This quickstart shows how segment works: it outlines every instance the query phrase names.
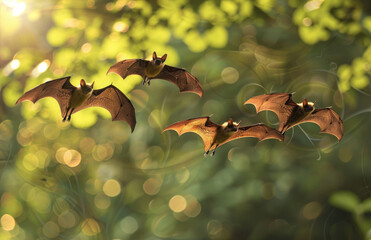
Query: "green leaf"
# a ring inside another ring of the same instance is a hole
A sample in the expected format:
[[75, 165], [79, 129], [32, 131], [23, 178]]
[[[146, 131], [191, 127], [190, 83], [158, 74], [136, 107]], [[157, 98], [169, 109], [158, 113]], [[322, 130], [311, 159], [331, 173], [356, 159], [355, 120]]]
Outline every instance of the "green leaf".
[[371, 198], [366, 199], [365, 201], [363, 201], [361, 205], [362, 207], [363, 212], [371, 212]]
[[205, 34], [207, 41], [211, 47], [220, 48], [224, 47], [227, 44], [228, 40], [228, 33], [226, 29], [224, 27], [216, 26], [207, 31]]
[[47, 39], [49, 43], [53, 46], [60, 46], [64, 44], [66, 42], [69, 37], [68, 33], [65, 28], [55, 27], [49, 30], [47, 34]]
[[333, 206], [337, 207], [346, 211], [353, 212], [355, 211], [360, 202], [359, 198], [353, 193], [349, 191], [340, 191], [333, 194], [332, 195], [329, 200], [329, 201]]

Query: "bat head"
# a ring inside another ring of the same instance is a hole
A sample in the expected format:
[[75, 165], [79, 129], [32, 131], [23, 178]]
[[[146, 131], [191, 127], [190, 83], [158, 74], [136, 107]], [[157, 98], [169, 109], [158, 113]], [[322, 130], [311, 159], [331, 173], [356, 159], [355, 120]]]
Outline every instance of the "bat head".
[[151, 57], [153, 57], [153, 61], [156, 65], [160, 65], [165, 62], [167, 55], [168, 54], [164, 54], [161, 58], [158, 58], [156, 52], [153, 52], [153, 56]]
[[240, 124], [240, 123], [233, 122], [232, 118], [231, 117], [228, 121], [223, 123], [222, 126], [224, 130], [224, 131], [228, 132], [232, 132], [233, 130], [233, 132], [237, 131]]
[[90, 93], [93, 90], [94, 82], [91, 84], [87, 84], [84, 79], [81, 79], [80, 84], [81, 89], [84, 94]]
[[312, 102], [308, 102], [307, 99], [303, 99], [303, 102], [298, 104], [300, 106], [304, 109], [305, 112], [310, 112], [314, 110], [315, 109], [314, 107], [314, 103]]

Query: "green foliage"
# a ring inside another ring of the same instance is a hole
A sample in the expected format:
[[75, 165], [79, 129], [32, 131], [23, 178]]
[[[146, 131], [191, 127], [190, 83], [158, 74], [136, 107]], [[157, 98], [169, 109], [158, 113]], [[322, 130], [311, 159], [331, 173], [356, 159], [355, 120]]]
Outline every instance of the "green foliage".
[[[134, 1], [119, 0], [107, 1], [25, 1], [26, 7], [20, 15], [12, 13], [18, 1], [1, 1], [0, 9], [0, 239], [310, 239], [369, 239], [371, 224], [370, 180], [369, 119], [370, 111], [371, 21], [368, 1], [338, 0], [283, 1], [265, 0], [224, 0], [192, 1], [180, 0]], [[203, 141], [193, 133], [180, 136], [173, 132], [161, 133], [165, 127], [177, 121], [195, 117], [212, 115], [212, 121], [220, 124], [231, 117], [245, 125], [261, 122], [277, 128], [277, 116], [266, 112], [255, 114], [255, 108], [242, 104], [251, 96], [270, 92], [296, 92], [293, 99], [299, 103], [305, 97], [319, 108], [331, 106], [342, 117], [344, 124], [344, 138], [339, 142], [332, 136], [319, 133], [319, 128], [310, 122], [294, 128], [285, 134], [285, 143], [269, 140], [258, 143], [256, 139], [240, 139], [219, 147], [214, 157], [203, 158]], [[109, 111], [101, 108], [89, 108], [72, 115], [71, 123], [63, 123], [58, 103], [50, 98], [15, 105], [16, 100], [26, 91], [48, 80], [72, 75], [71, 83], [76, 86], [82, 78], [98, 89], [113, 84], [126, 94], [135, 106], [137, 123], [134, 133], [125, 122], [112, 122]], [[142, 86], [140, 76], [131, 76], [123, 80], [115, 74], [106, 74], [109, 67], [120, 60], [134, 58], [150, 58], [154, 50], [159, 55], [168, 54], [166, 64], [186, 69], [199, 79], [204, 89], [203, 98], [191, 93], [180, 93], [178, 88], [166, 81], [153, 80], [150, 87]]]
[[351, 192], [345, 191], [340, 191], [342, 192], [337, 192], [330, 197], [330, 203], [335, 206], [344, 210], [352, 212], [356, 212], [356, 210], [360, 202], [357, 196]]

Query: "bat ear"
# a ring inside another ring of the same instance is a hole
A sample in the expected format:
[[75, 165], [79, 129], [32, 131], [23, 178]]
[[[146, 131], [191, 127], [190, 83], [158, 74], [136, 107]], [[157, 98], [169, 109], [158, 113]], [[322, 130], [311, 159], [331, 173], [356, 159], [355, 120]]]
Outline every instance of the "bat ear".
[[153, 53], [153, 60], [157, 59], [157, 55], [155, 51]]
[[85, 87], [86, 85], [86, 83], [84, 79], [81, 79], [80, 84], [81, 87]]
[[233, 126], [233, 121], [231, 117], [228, 121], [228, 126]]
[[308, 102], [307, 99], [303, 99], [303, 107], [307, 107], [308, 106]]
[[95, 81], [93, 81], [93, 83], [89, 86], [92, 88], [93, 88]]
[[164, 62], [166, 60], [167, 56], [167, 54], [165, 54], [161, 57], [161, 61]]

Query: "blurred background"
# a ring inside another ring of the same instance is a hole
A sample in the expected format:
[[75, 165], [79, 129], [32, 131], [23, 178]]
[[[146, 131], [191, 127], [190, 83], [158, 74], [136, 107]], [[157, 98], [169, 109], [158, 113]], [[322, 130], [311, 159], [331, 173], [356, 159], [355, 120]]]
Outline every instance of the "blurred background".
[[[0, 239], [300, 239], [371, 239], [371, 129], [370, 125], [371, 25], [371, 2], [367, 0], [234, 0], [213, 0], [205, 1], [165, 0], [154, 1], [112, 0], [0, 0]], [[300, 103], [304, 97], [315, 103], [317, 108], [332, 106], [344, 121], [344, 137], [339, 143], [333, 135], [320, 134], [318, 125], [308, 123], [295, 127], [286, 133], [284, 142], [268, 140], [259, 143], [253, 138], [240, 139], [219, 147], [214, 157], [204, 157], [202, 139], [191, 132], [180, 137], [173, 131], [162, 133], [164, 127], [181, 120], [210, 115], [213, 122], [220, 124], [231, 118], [243, 126], [260, 122], [277, 128], [277, 117], [271, 112], [256, 113], [253, 105], [242, 105], [249, 97], [270, 92], [295, 92], [293, 100]], [[95, 89], [114, 84], [130, 98], [136, 110], [137, 125], [133, 134], [125, 122], [112, 122], [110, 114], [103, 108], [89, 108], [74, 114], [70, 123], [63, 123], [59, 107], [53, 98], [45, 98], [35, 103], [25, 102], [15, 105], [16, 100], [26, 91], [46, 81], [70, 75], [72, 82], [77, 87], [81, 78], [94, 83]], [[203, 98], [191, 93], [180, 93], [176, 86], [166, 81], [153, 80], [150, 87], [142, 86], [140, 76], [131, 76], [124, 80], [114, 74], [106, 75], [108, 68], [117, 61], [133, 58], [150, 58], [154, 50], [159, 56], [168, 53], [166, 64], [187, 69], [200, 80], [204, 89]]]

